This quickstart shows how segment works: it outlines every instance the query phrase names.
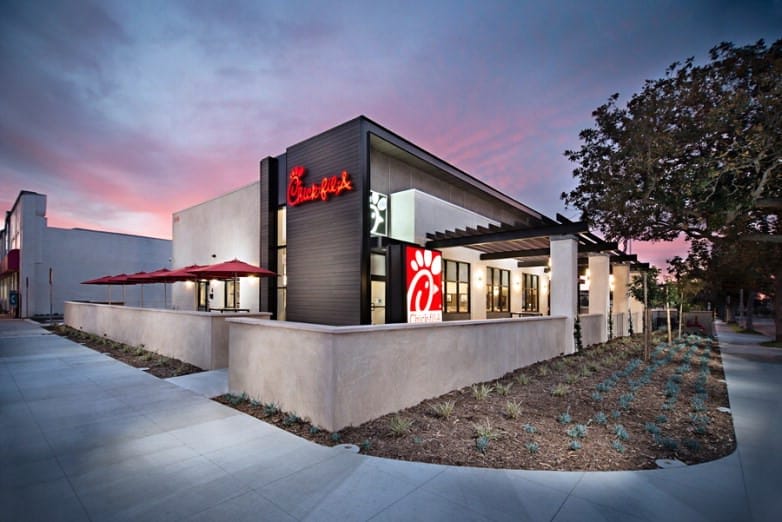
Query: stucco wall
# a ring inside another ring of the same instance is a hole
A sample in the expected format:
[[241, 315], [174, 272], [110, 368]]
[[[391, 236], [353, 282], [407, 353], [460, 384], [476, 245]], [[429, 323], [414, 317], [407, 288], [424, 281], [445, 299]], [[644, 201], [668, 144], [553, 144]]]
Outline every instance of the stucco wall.
[[[251, 264], [258, 265], [260, 253], [260, 181], [249, 185], [173, 214], [172, 267], [179, 268], [195, 264], [205, 265], [217, 263], [237, 258]], [[256, 278], [240, 278], [240, 306], [256, 313], [259, 309], [259, 284]], [[182, 310], [195, 310], [196, 304], [194, 291], [195, 285], [191, 283], [175, 283], [173, 287], [173, 307]], [[210, 282], [214, 297], [210, 302], [210, 308], [224, 307], [224, 282]]]
[[[65, 302], [64, 323], [71, 327], [134, 346], [144, 345], [145, 349], [170, 357], [182, 360], [204, 369], [225, 368], [228, 364], [228, 353], [229, 329], [226, 320], [231, 317], [236, 317], [241, 314], [230, 314], [138, 308], [122, 306], [85, 303]], [[256, 319], [268, 319], [269, 314], [252, 314]], [[240, 316], [247, 317], [247, 313]]]
[[498, 378], [510, 371], [562, 354], [566, 338], [573, 335], [564, 328], [566, 321], [562, 316], [481, 321], [463, 321], [434, 324], [405, 324], [337, 327], [239, 318], [230, 320], [229, 387], [233, 393], [246, 393], [254, 399], [279, 403], [285, 410], [292, 411], [331, 431], [358, 424], [470, 384]]
[[604, 321], [606, 320], [604, 315], [600, 314], [581, 314], [579, 316], [581, 327], [582, 343], [584, 347], [599, 343], [604, 341], [603, 337], [605, 330]]

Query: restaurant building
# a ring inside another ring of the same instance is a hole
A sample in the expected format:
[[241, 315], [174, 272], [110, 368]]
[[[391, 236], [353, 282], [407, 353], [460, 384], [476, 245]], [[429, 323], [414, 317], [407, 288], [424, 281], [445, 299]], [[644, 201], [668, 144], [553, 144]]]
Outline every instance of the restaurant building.
[[[28, 191], [21, 191], [10, 210], [6, 212], [4, 226], [0, 232], [0, 313], [22, 318], [63, 314], [65, 300], [107, 302], [110, 290], [107, 286], [82, 285], [82, 281], [113, 273], [125, 272], [129, 274], [168, 266], [171, 255], [171, 240], [91, 230], [49, 227], [46, 218], [47, 195]], [[118, 304], [140, 305], [143, 291], [146, 306], [165, 307], [163, 287], [145, 286], [115, 288], [112, 301]]]
[[616, 292], [621, 312], [629, 309], [623, 292], [633, 256], [624, 256], [614, 243], [607, 243], [590, 233], [585, 224], [545, 216], [444, 161], [363, 115], [287, 148], [282, 155], [261, 159], [259, 181], [230, 193], [173, 214], [173, 267], [207, 263], [236, 257], [278, 273], [277, 278], [243, 278], [235, 282], [180, 283], [175, 285], [173, 303], [179, 309], [243, 308], [272, 312], [275, 319], [330, 325], [349, 325], [501, 318], [562, 313], [572, 318], [578, 311], [579, 275], [590, 269], [592, 289], [589, 311], [608, 315], [610, 267], [617, 267], [622, 291]]

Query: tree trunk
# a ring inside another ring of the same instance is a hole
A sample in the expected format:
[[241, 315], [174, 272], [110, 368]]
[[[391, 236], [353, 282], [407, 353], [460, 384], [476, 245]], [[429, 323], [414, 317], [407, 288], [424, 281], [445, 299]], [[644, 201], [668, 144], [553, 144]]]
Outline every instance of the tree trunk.
[[754, 331], [753, 311], [754, 313], [754, 302], [756, 293], [753, 289], [748, 292], [748, 301], [745, 310], [746, 310], [745, 315], [745, 328], [750, 331]]

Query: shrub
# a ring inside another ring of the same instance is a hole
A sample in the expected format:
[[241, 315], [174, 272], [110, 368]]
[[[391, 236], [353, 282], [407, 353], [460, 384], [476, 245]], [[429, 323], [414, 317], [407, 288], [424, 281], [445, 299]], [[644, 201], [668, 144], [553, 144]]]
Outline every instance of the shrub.
[[538, 369], [538, 375], [542, 377], [544, 377], [548, 376], [550, 372], [548, 368], [545, 366], [540, 366]]
[[531, 434], [536, 432], [537, 430], [532, 424], [526, 423], [522, 425], [522, 429], [527, 433]]
[[275, 404], [277, 403], [270, 403], [264, 404], [263, 408], [264, 412], [264, 415], [268, 417], [277, 414], [280, 410], [279, 405]]
[[659, 435], [661, 431], [659, 427], [653, 422], [646, 422], [645, 425], [645, 430], [649, 433], [653, 435]]
[[576, 438], [581, 439], [586, 437], [587, 433], [587, 426], [583, 424], [577, 424], [569, 428], [566, 432], [569, 437], [576, 439]]
[[539, 444], [535, 442], [529, 442], [524, 444], [524, 446], [530, 454], [534, 454], [538, 453], [539, 449]]
[[576, 451], [580, 449], [581, 449], [582, 445], [581, 444], [578, 440], [574, 439], [570, 441], [569, 445], [569, 449], [572, 451]]
[[507, 417], [511, 419], [515, 419], [519, 417], [521, 413], [522, 406], [521, 402], [507, 400], [505, 407], [505, 413]]
[[557, 421], [561, 424], [568, 424], [572, 422], [572, 418], [569, 412], [569, 407], [567, 411], [562, 413], [557, 417]]
[[481, 436], [476, 439], [476, 447], [480, 452], [485, 454], [485, 453], [488, 448], [490, 441], [489, 437]]
[[322, 430], [315, 425], [311, 425], [309, 429], [309, 433], [312, 435], [314, 435], [320, 432]]
[[620, 418], [621, 416], [621, 411], [617, 410], [612, 410], [611, 413], [611, 418], [615, 420]]
[[479, 385], [481, 386], [475, 385], [471, 386], [472, 393], [475, 399], [479, 400], [483, 400], [489, 397], [492, 392], [493, 392], [495, 387], [484, 384]]
[[454, 410], [455, 406], [455, 401], [451, 400], [450, 400], [432, 405], [431, 408], [434, 414], [439, 417], [446, 419], [450, 418]]
[[341, 439], [342, 438], [340, 433], [338, 432], [332, 432], [330, 435], [330, 439], [331, 441], [336, 443], [340, 441]]
[[578, 380], [578, 375], [576, 374], [566, 374], [565, 378], [565, 382], [570, 385], [575, 384]]
[[369, 439], [364, 439], [359, 445], [360, 450], [364, 452], [366, 452], [370, 450], [372, 445], [371, 440]]
[[561, 383], [559, 383], [550, 391], [551, 395], [556, 397], [560, 397], [564, 396], [569, 393], [570, 389], [568, 385]]
[[614, 426], [614, 433], [617, 437], [619, 440], [626, 441], [629, 439], [629, 435], [625, 428], [620, 424], [618, 424]]
[[397, 437], [399, 437], [410, 433], [413, 423], [413, 419], [404, 418], [399, 415], [395, 415], [390, 421], [389, 425], [390, 435]]
[[594, 392], [592, 392], [591, 397], [595, 402], [602, 402], [603, 398], [602, 394], [600, 392], [596, 391]]
[[292, 412], [284, 417], [283, 422], [284, 426], [290, 426], [297, 423], [301, 422], [301, 418], [294, 412]]
[[495, 387], [497, 391], [498, 394], [502, 396], [507, 396], [510, 392], [511, 389], [513, 385], [513, 383], [501, 384], [498, 382]]
[[614, 450], [622, 454], [624, 454], [626, 450], [624, 446], [620, 440], [614, 440], [611, 445]]
[[473, 426], [474, 429], [478, 438], [483, 437], [490, 439], [495, 439], [499, 437], [499, 433], [492, 427], [490, 422], [488, 418], [482, 423], [474, 423]]
[[520, 373], [516, 378], [516, 382], [521, 385], [525, 385], [529, 384], [530, 380], [528, 376], [524, 373]]
[[607, 423], [607, 417], [604, 412], [600, 411], [594, 415], [593, 419], [596, 424], [601, 425], [606, 425]]

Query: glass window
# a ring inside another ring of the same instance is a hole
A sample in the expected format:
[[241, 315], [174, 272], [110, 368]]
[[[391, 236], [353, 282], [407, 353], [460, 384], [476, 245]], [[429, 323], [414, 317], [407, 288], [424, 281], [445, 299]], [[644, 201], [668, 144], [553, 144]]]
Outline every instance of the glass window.
[[486, 304], [487, 312], [510, 312], [510, 271], [496, 268], [487, 267]]
[[530, 312], [539, 312], [539, 276], [537, 275], [524, 273], [523, 276], [523, 310]]
[[234, 279], [226, 280], [225, 285], [225, 297], [224, 304], [225, 308], [239, 308], [240, 299], [239, 298], [239, 289], [240, 287], [238, 278]]
[[287, 288], [287, 268], [286, 264], [287, 258], [287, 251], [286, 247], [277, 248], [277, 320], [286, 320]]
[[469, 263], [458, 262], [458, 261], [445, 260], [444, 295], [445, 293], [445, 313], [469, 313], [470, 309], [469, 304], [469, 276], [470, 270]]

